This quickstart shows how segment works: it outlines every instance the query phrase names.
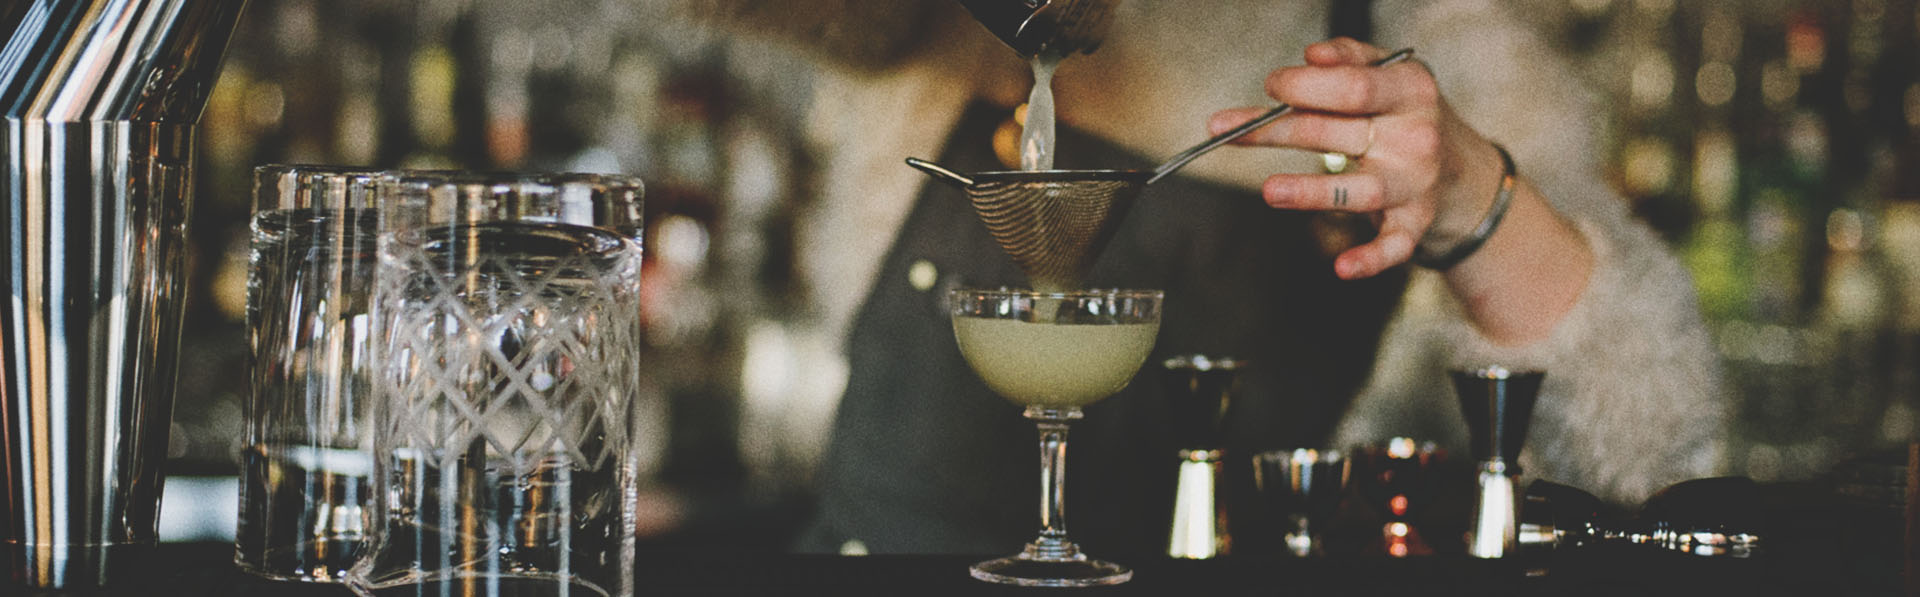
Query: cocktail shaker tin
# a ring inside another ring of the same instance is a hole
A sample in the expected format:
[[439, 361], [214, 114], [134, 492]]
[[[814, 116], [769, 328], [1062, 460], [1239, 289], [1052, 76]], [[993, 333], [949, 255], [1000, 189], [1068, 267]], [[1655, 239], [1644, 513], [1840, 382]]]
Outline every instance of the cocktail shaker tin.
[[244, 2], [240, 0], [17, 0], [0, 10], [0, 117], [0, 154], [0, 254], [6, 257], [0, 279], [8, 300], [0, 308], [0, 481], [0, 555], [11, 582], [31, 587], [76, 588], [106, 584], [113, 571], [128, 569], [156, 540], [162, 464], [168, 439], [185, 285], [195, 126], [218, 74], [221, 58]]
[[1064, 56], [1077, 52], [1091, 53], [1104, 39], [1111, 16], [1120, 0], [959, 0], [990, 32], [1024, 57], [1045, 52]]

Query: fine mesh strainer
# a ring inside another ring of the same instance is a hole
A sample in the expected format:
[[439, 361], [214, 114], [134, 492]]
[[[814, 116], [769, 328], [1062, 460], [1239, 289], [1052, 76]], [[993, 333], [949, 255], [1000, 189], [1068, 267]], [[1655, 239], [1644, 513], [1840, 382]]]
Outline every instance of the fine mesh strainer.
[[995, 171], [964, 175], [923, 160], [908, 158], [906, 163], [964, 191], [985, 226], [1007, 254], [1027, 274], [1036, 291], [1061, 291], [1078, 289], [1135, 198], [1155, 176], [1154, 170], [1089, 170]]
[[[908, 157], [905, 163], [964, 191], [980, 218], [1002, 248], [1028, 276], [1035, 290], [1058, 291], [1078, 289], [1133, 201], [1147, 185], [1174, 172], [1201, 155], [1265, 125], [1292, 111], [1291, 105], [1282, 104], [1265, 113], [1171, 157], [1153, 170], [1075, 170], [997, 171], [963, 174], [924, 160]], [[1369, 64], [1383, 67], [1410, 58], [1414, 51], [1407, 47]]]
[[1292, 110], [1283, 104], [1262, 115], [1176, 155], [1152, 170], [1075, 170], [993, 171], [965, 174], [916, 158], [907, 158], [907, 164], [964, 191], [979, 217], [1006, 253], [1028, 276], [1035, 290], [1055, 292], [1078, 289], [1136, 197], [1148, 185], [1176, 171], [1199, 156], [1267, 124]]

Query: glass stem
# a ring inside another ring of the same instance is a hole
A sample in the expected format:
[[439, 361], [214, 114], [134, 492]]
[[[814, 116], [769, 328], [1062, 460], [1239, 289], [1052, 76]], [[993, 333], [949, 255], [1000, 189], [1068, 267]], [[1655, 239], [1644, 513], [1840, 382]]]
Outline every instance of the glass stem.
[[1053, 409], [1029, 407], [1025, 415], [1036, 422], [1039, 430], [1039, 442], [1042, 472], [1041, 483], [1041, 534], [1029, 548], [1029, 554], [1040, 559], [1068, 559], [1077, 556], [1077, 547], [1067, 539], [1065, 520], [1065, 488], [1067, 437], [1069, 422], [1080, 417], [1079, 409]]
[[1042, 510], [1041, 515], [1042, 535], [1046, 537], [1062, 538], [1066, 537], [1064, 495], [1065, 485], [1067, 436], [1068, 424], [1061, 422], [1039, 422], [1042, 468]]

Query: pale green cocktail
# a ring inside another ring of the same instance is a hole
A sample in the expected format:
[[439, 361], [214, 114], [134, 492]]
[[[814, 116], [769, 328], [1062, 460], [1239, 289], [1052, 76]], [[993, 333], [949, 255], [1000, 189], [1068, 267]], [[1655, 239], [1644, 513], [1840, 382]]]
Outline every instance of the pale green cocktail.
[[1162, 291], [1098, 290], [1059, 292], [960, 289], [948, 295], [958, 346], [969, 365], [995, 393], [1026, 407], [1024, 414], [1039, 428], [1042, 475], [1041, 533], [1017, 555], [977, 563], [969, 569], [973, 577], [984, 581], [1025, 586], [1070, 587], [1109, 585], [1127, 582], [1133, 573], [1126, 566], [1087, 557], [1066, 535], [1064, 516], [1066, 434], [1069, 422], [1082, 416], [1081, 408], [1124, 389], [1152, 350], [1160, 324]]
[[971, 367], [996, 393], [1020, 405], [1060, 408], [1084, 406], [1118, 392], [1133, 378], [1153, 346], [1159, 323], [1097, 324], [1038, 323], [1009, 319], [955, 317], [954, 326], [960, 349]]

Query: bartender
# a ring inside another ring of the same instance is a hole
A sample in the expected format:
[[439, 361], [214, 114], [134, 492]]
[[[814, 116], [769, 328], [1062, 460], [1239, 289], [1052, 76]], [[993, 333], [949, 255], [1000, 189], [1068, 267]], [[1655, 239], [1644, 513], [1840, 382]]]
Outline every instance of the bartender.
[[[1561, 57], [1502, 3], [1474, 0], [1297, 1], [1221, 0], [1202, 3], [1121, 2], [1099, 50], [1066, 58], [1054, 80], [1059, 119], [1058, 168], [1143, 168], [1280, 100], [1300, 110], [1240, 141], [1254, 147], [1216, 151], [1141, 195], [1086, 281], [1089, 286], [1165, 290], [1165, 311], [1154, 355], [1126, 390], [1088, 408], [1071, 435], [1070, 529], [1088, 551], [1145, 554], [1164, 546], [1175, 450], [1158, 362], [1176, 353], [1233, 356], [1247, 362], [1226, 429], [1230, 454], [1295, 447], [1350, 447], [1400, 435], [1435, 440], [1464, 454], [1467, 432], [1445, 373], [1450, 366], [1496, 364], [1547, 371], [1521, 464], [1526, 476], [1579, 486], [1617, 504], [1633, 504], [1670, 482], [1721, 473], [1727, 408], [1713, 351], [1684, 268], [1600, 176], [1592, 99]], [[909, 34], [863, 26], [821, 27], [814, 2], [789, 2], [791, 17], [755, 21], [820, 58], [805, 112], [810, 145], [820, 148], [821, 198], [801, 230], [801, 255], [825, 326], [845, 330], [846, 381], [818, 476], [819, 504], [800, 547], [812, 551], [999, 553], [1030, 539], [1037, 487], [1032, 424], [982, 383], [958, 353], [944, 299], [947, 288], [1028, 285], [955, 189], [929, 181], [900, 162], [918, 155], [962, 171], [1016, 169], [1007, 131], [1032, 82], [1026, 64], [953, 3], [835, 2], [843, 9], [886, 11], [885, 24], [918, 23]], [[1363, 66], [1395, 47], [1417, 47], [1417, 60], [1377, 69]], [[1375, 41], [1327, 40], [1344, 22], [1363, 26], [1338, 32]], [[1322, 152], [1349, 156], [1338, 175]]]

